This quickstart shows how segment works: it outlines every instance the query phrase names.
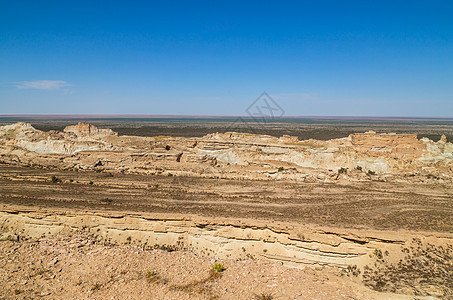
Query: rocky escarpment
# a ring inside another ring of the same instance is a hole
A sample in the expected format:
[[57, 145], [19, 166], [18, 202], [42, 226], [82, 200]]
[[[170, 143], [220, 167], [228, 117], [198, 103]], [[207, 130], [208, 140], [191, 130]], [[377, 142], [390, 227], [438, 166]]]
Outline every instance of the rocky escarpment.
[[[207, 135], [207, 139], [218, 141], [219, 147], [213, 147], [205, 148], [206, 151], [214, 151], [213, 155], [220, 160], [228, 163], [251, 164], [254, 157], [259, 161], [277, 161], [284, 162], [301, 167], [326, 170], [331, 169], [346, 168], [350, 170], [359, 168], [381, 173], [391, 173], [401, 171], [421, 170], [426, 168], [443, 166], [442, 171], [451, 172], [450, 166], [453, 159], [453, 144], [446, 143], [444, 139], [434, 142], [426, 138], [418, 140], [416, 135], [400, 134], [378, 134], [371, 131], [366, 133], [352, 134], [346, 138], [327, 141], [320, 141], [314, 140], [300, 141], [294, 137], [284, 136], [280, 138], [276, 138], [269, 136], [256, 136], [232, 133]], [[227, 142], [234, 144], [236, 148], [230, 147], [227, 152], [222, 149]], [[245, 152], [248, 145], [254, 156], [248, 158]]]
[[91, 124], [84, 122], [80, 122], [76, 125], [72, 126], [67, 126], [64, 130], [64, 132], [73, 133], [78, 136], [88, 136], [103, 137], [113, 135], [118, 135], [118, 134], [110, 129], [102, 129], [98, 128]]
[[[75, 211], [69, 212], [56, 209], [36, 211], [30, 208], [5, 206], [0, 211], [1, 232], [15, 233], [18, 237], [40, 238], [60, 233], [83, 230], [103, 242], [115, 244], [132, 243], [147, 248], [166, 247], [170, 249], [189, 249], [200, 254], [222, 258], [242, 259], [247, 258], [266, 259], [280, 262], [294, 267], [317, 266], [336, 266], [345, 268], [351, 265], [362, 267], [370, 262], [376, 250], [393, 252], [394, 256], [410, 243], [414, 235], [407, 232], [366, 231], [317, 227], [305, 225], [286, 223], [267, 224], [262, 221], [253, 220], [253, 224], [245, 220], [221, 219], [217, 220], [185, 215], [141, 214], [114, 212], [106, 212], [100, 213]], [[449, 234], [438, 234], [417, 235], [428, 242], [448, 244], [453, 242]]]
[[[6, 209], [0, 213], [0, 220], [2, 232], [13, 232], [19, 236], [25, 237], [40, 238], [68, 231], [84, 229], [101, 241], [116, 244], [134, 243], [147, 248], [164, 247], [171, 249], [189, 249], [197, 253], [222, 258], [242, 259], [249, 258], [259, 258], [273, 260], [297, 267], [321, 265], [346, 266], [359, 263], [361, 258], [372, 252], [374, 248], [369, 248], [366, 244], [372, 240], [364, 242], [358, 237], [356, 242], [350, 233], [340, 234], [328, 233], [307, 228], [268, 226], [256, 222], [252, 225], [239, 222], [204, 220], [187, 216], [141, 215], [122, 213], [72, 213], [53, 211], [28, 211], [21, 209]], [[402, 243], [399, 237], [394, 243]]]
[[[32, 156], [49, 154], [72, 155], [81, 151], [112, 150], [116, 148], [111, 144], [107, 143], [99, 138], [109, 135], [117, 135], [114, 133], [110, 134], [110, 129], [104, 131], [96, 128], [92, 125], [88, 126], [88, 133], [84, 130], [85, 126], [77, 126], [64, 132], [51, 131], [45, 132], [37, 130], [27, 123], [17, 123], [12, 125], [0, 126], [0, 144], [3, 155], [10, 155], [19, 157], [24, 156]], [[94, 134], [89, 134], [91, 132]]]
[[372, 231], [318, 227], [288, 223], [274, 223], [270, 224], [255, 220], [225, 219], [210, 219], [187, 215], [143, 214], [112, 212], [71, 211], [54, 209], [37, 211], [30, 208], [14, 206], [1, 206], [0, 211], [0, 240], [38, 239], [58, 235], [83, 234], [105, 245], [134, 244], [144, 249], [189, 250], [199, 255], [212, 257], [218, 260], [232, 259], [237, 260], [247, 259], [272, 261], [296, 268], [315, 267], [330, 267], [339, 268], [343, 274], [355, 280], [361, 280], [368, 286], [376, 290], [417, 295], [448, 297], [452, 295], [453, 291], [450, 285], [452, 273], [450, 258], [453, 252], [453, 241], [450, 234], [432, 233], [411, 233], [404, 231]]
[[120, 136], [108, 129], [99, 129], [87, 123], [69, 126], [62, 132], [44, 132], [34, 129], [30, 124], [18, 123], [0, 127], [0, 159], [5, 162], [49, 166], [60, 168], [91, 169], [102, 166], [102, 170], [152, 174], [195, 176], [221, 178], [274, 179], [286, 179], [310, 182], [314, 181], [333, 182], [340, 180], [406, 180], [437, 180], [441, 182], [451, 182], [453, 173], [453, 144], [446, 142], [445, 138], [435, 142], [426, 138], [418, 139], [415, 135], [371, 132], [352, 134], [345, 138], [326, 141], [310, 140], [299, 141], [297, 137], [287, 136], [278, 137], [229, 132], [210, 134], [200, 138], [178, 138], [162, 136], [151, 137]]

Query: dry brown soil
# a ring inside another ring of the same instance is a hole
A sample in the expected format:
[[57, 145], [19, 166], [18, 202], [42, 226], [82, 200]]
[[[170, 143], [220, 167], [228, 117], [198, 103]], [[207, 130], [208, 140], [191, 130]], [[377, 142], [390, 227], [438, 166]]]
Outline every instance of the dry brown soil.
[[[199, 256], [189, 251], [144, 250], [132, 245], [108, 246], [82, 235], [49, 237], [42, 240], [0, 241], [0, 295], [8, 299], [30, 299], [41, 297], [52, 299], [136, 299], [252, 299], [256, 296], [272, 294], [274, 299], [337, 299], [406, 298], [402, 295], [378, 293], [366, 288], [365, 284], [377, 291], [410, 294], [409, 300], [416, 296], [436, 295], [447, 298], [453, 295], [453, 272], [452, 257], [453, 249], [441, 246], [419, 245], [415, 239], [412, 250], [408, 250], [408, 256], [400, 265], [391, 267], [378, 260], [386, 254], [376, 254], [377, 260], [372, 270], [363, 275], [363, 283], [353, 276], [340, 276], [338, 270], [291, 269], [272, 262], [249, 260], [222, 260], [227, 270], [212, 276], [213, 258]], [[95, 211], [123, 211], [197, 215], [212, 218], [240, 218], [250, 220], [291, 222], [368, 230], [408, 230], [412, 232], [438, 232], [446, 234], [453, 232], [453, 187], [448, 185], [416, 183], [410, 185], [373, 181], [362, 183], [335, 184], [303, 183], [287, 181], [260, 181], [136, 175], [86, 171], [68, 171], [0, 165], [0, 204], [28, 206], [36, 210], [43, 208], [83, 209]], [[438, 287], [432, 295], [428, 289], [419, 289], [424, 283]], [[382, 286], [383, 280], [392, 281], [392, 285]]]

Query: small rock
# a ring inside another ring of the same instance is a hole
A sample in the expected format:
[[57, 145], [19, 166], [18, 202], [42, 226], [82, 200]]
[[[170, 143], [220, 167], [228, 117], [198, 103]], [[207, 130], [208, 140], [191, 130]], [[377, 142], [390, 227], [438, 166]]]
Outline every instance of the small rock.
[[7, 232], [9, 233], [4, 233], [4, 234], [0, 236], [0, 241], [19, 241], [19, 236], [11, 232]]

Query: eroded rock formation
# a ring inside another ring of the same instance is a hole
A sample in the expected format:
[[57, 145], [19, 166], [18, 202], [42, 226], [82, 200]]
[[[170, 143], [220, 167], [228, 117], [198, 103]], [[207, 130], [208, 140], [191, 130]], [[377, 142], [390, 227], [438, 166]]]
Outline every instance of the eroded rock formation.
[[209, 134], [200, 138], [182, 138], [161, 136], [153, 137], [119, 136], [110, 129], [100, 129], [88, 123], [82, 123], [66, 127], [63, 132], [52, 131], [48, 132], [39, 131], [24, 122], [0, 127], [0, 159], [5, 162], [13, 162], [28, 165], [38, 165], [62, 168], [90, 169], [102, 166], [102, 170], [150, 174], [181, 175], [222, 178], [275, 179], [288, 179], [304, 181], [379, 180], [389, 180], [394, 179], [417, 180], [418, 176], [429, 176], [429, 180], [451, 181], [453, 173], [453, 144], [449, 143], [443, 138], [436, 142], [426, 138], [418, 139], [416, 135], [409, 134], [379, 133], [371, 132], [352, 134], [347, 137], [328, 141], [310, 140], [299, 141], [297, 137], [287, 136], [278, 137], [233, 132]]
[[117, 133], [116, 133], [110, 129], [100, 129], [91, 124], [84, 122], [80, 122], [76, 125], [72, 126], [67, 126], [64, 130], [64, 132], [68, 132], [76, 134], [78, 136], [93, 136], [102, 137], [110, 135], [117, 135]]

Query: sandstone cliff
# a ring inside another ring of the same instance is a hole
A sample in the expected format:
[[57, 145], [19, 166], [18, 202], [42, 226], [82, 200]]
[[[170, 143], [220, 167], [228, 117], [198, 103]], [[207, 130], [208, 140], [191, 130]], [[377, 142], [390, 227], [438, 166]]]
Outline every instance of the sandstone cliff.
[[[98, 129], [92, 125], [88, 126], [88, 130], [94, 134], [85, 134], [87, 128], [83, 124], [81, 127], [73, 126], [75, 131], [61, 132], [54, 131], [46, 132], [41, 131], [34, 128], [29, 124], [20, 122], [12, 125], [0, 126], [0, 144], [3, 150], [7, 152], [19, 149], [37, 154], [73, 154], [81, 151], [96, 150], [111, 150], [115, 147], [97, 138], [104, 136], [112, 132], [110, 129]], [[79, 138], [80, 135], [84, 138]], [[114, 133], [110, 135], [116, 135]], [[25, 155], [28, 153], [22, 153]]]
[[299, 141], [296, 137], [288, 136], [278, 137], [231, 132], [210, 134], [200, 138], [148, 137], [119, 136], [110, 129], [100, 129], [88, 123], [82, 123], [66, 127], [63, 132], [52, 131], [48, 132], [39, 131], [24, 122], [0, 127], [0, 159], [5, 162], [79, 169], [92, 169], [101, 166], [103, 170], [149, 174], [182, 175], [223, 178], [282, 179], [309, 181], [368, 180], [389, 180], [399, 178], [406, 180], [430, 180], [451, 181], [453, 173], [453, 145], [442, 139], [436, 142], [425, 138], [418, 140], [416, 135], [372, 132], [352, 134], [345, 138], [326, 141], [310, 140]]
[[79, 122], [77, 125], [71, 126], [67, 126], [64, 130], [64, 132], [74, 133], [78, 136], [93, 136], [102, 137], [110, 135], [117, 135], [117, 133], [108, 128], [106, 129], [100, 129], [91, 124], [83, 122]]

